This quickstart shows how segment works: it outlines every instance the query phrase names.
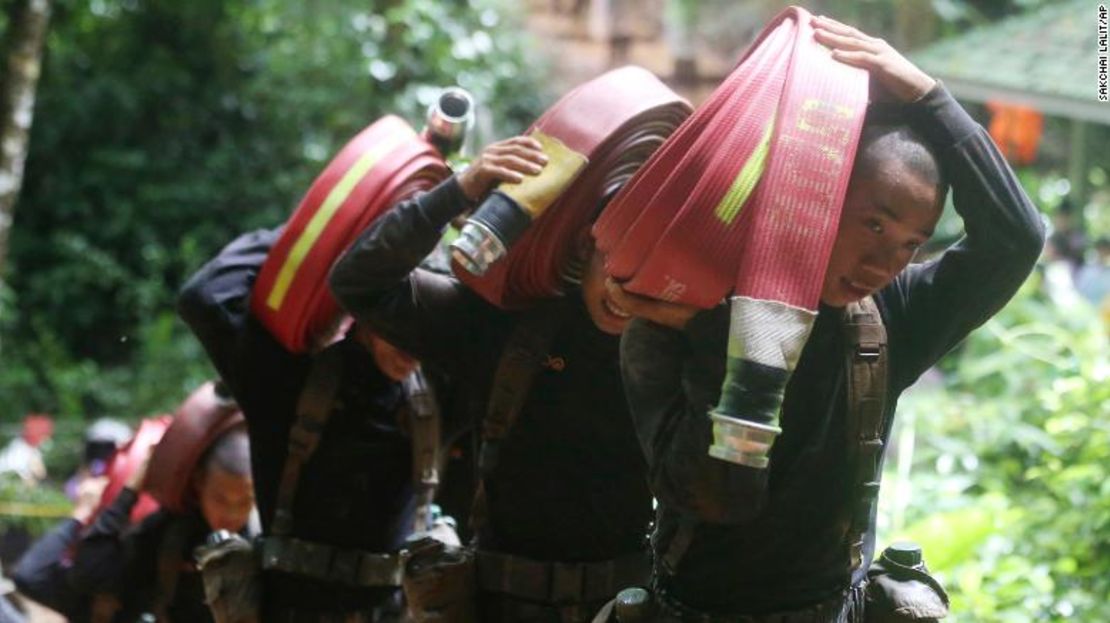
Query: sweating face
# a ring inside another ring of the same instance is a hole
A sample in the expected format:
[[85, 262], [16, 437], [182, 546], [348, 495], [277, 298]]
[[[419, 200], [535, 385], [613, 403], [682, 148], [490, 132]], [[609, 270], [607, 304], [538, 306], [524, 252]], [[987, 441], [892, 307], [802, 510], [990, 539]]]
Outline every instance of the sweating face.
[[246, 525], [254, 503], [254, 496], [251, 477], [247, 475], [236, 475], [216, 465], [209, 465], [200, 477], [197, 488], [198, 500], [202, 515], [212, 530], [224, 530], [238, 532]]
[[590, 253], [590, 260], [581, 283], [581, 293], [588, 312], [595, 325], [603, 332], [614, 335], [618, 335], [623, 331], [629, 320], [630, 316], [618, 307], [611, 299], [605, 286], [606, 274], [604, 269], [606, 257], [604, 253], [595, 249]]
[[911, 172], [905, 165], [895, 159], [883, 159], [852, 177], [848, 189], [838, 233], [831, 255], [821, 297], [823, 303], [836, 307], [860, 300], [887, 285], [909, 264], [918, 248], [930, 237], [941, 214], [937, 186]]

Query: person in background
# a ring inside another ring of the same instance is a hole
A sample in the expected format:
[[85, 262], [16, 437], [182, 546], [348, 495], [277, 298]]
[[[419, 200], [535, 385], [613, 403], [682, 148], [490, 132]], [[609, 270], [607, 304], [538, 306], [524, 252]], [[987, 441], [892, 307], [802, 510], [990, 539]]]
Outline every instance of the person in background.
[[1076, 206], [1069, 197], [1065, 197], [1056, 209], [1052, 216], [1052, 230], [1049, 236], [1049, 242], [1054, 248], [1059, 259], [1066, 263], [1073, 277], [1084, 263], [1084, 256], [1088, 248], [1088, 238], [1083, 226], [1082, 212]]
[[47, 474], [42, 454], [42, 446], [52, 438], [54, 425], [52, 417], [45, 414], [29, 414], [24, 419], [21, 435], [11, 440], [0, 453], [0, 474], [10, 473], [16, 475], [28, 486], [33, 486], [45, 479]]
[[65, 494], [72, 500], [76, 501], [82, 484], [87, 478], [103, 476], [109, 460], [116, 451], [131, 439], [133, 432], [127, 424], [112, 418], [98, 418], [85, 430], [82, 462], [76, 471], [65, 484]]
[[74, 509], [70, 517], [63, 520], [42, 536], [26, 551], [13, 571], [12, 579], [21, 594], [63, 615], [72, 623], [81, 623], [89, 620], [90, 596], [75, 590], [69, 581], [68, 576], [72, 561], [69, 557], [81, 535], [82, 528], [90, 522], [109, 479], [105, 476], [88, 476], [77, 487]]
[[1094, 243], [1094, 254], [1090, 261], [1082, 266], [1076, 276], [1076, 288], [1083, 297], [1093, 305], [1102, 306], [1110, 295], [1110, 238], [1102, 237]]
[[189, 478], [192, 492], [190, 507], [183, 513], [172, 513], [163, 509], [148, 516], [137, 525], [130, 525], [129, 516], [144, 482], [147, 464], [141, 466], [132, 473], [127, 485], [110, 505], [100, 512], [78, 543], [68, 581], [77, 592], [91, 595], [90, 620], [94, 623], [132, 623], [145, 613], [155, 616], [157, 620], [178, 623], [200, 623], [213, 620], [205, 600], [203, 584], [193, 562], [193, 551], [214, 531], [245, 532], [254, 504], [250, 465], [250, 447], [246, 429], [242, 425], [232, 428], [215, 439], [205, 450]]

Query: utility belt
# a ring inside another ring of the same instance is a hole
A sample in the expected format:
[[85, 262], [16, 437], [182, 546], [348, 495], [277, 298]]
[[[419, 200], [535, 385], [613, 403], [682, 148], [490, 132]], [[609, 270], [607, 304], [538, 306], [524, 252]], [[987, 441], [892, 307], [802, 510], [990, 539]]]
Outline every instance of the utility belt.
[[944, 589], [930, 574], [917, 545], [909, 542], [897, 542], [886, 548], [870, 568], [865, 579], [829, 599], [800, 609], [757, 615], [732, 615], [707, 613], [681, 603], [658, 585], [657, 577], [653, 591], [637, 588], [623, 590], [597, 614], [592, 623], [936, 623], [949, 615], [949, 599]]
[[260, 539], [262, 558], [262, 570], [277, 571], [298, 575], [325, 582], [357, 587], [400, 587], [405, 558], [405, 553], [386, 554], [343, 548], [287, 537], [267, 537]]
[[374, 623], [381, 620], [381, 616], [377, 611], [359, 612], [344, 612], [334, 613], [326, 612], [302, 611], [294, 609], [285, 609], [277, 613], [267, 614], [266, 623]]
[[[505, 554], [452, 546], [426, 539], [411, 544], [411, 555], [406, 561], [404, 592], [411, 613], [416, 620], [449, 623], [468, 623], [479, 620], [479, 611], [505, 597], [506, 612], [496, 616], [497, 620], [514, 621], [529, 618], [510, 613], [512, 602], [540, 610], [558, 610], [563, 620], [586, 621], [598, 607], [624, 587], [644, 584], [650, 574], [647, 556], [642, 553], [611, 560], [585, 563], [570, 563], [541, 561]], [[482, 620], [490, 620], [491, 612], [484, 612]]]
[[864, 608], [868, 582], [862, 581], [837, 595], [821, 602], [799, 609], [755, 615], [735, 615], [707, 613], [685, 605], [667, 594], [658, 587], [651, 591], [639, 588], [625, 589], [594, 618], [593, 623], [830, 623], [837, 622], [852, 623], [864, 621]]
[[650, 566], [645, 554], [641, 553], [605, 561], [582, 563], [572, 563], [541, 561], [501, 553], [478, 551], [476, 557], [478, 586], [480, 590], [505, 594], [512, 597], [557, 605], [600, 601], [611, 597], [624, 587], [643, 584], [650, 575]]
[[206, 601], [216, 623], [356, 623], [385, 620], [381, 615], [390, 604], [380, 605], [372, 610], [324, 612], [281, 607], [276, 609], [273, 600], [263, 609], [261, 573], [265, 570], [282, 572], [331, 584], [360, 588], [394, 588], [399, 586], [405, 554], [381, 554], [343, 548], [286, 537], [264, 537], [251, 542], [227, 531], [218, 531], [209, 536], [207, 543], [195, 550], [204, 583]]

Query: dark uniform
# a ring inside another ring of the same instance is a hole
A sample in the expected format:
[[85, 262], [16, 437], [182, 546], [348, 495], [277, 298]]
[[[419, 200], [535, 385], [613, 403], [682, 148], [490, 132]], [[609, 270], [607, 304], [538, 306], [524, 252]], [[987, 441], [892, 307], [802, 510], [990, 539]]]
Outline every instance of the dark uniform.
[[83, 525], [78, 519], [67, 518], [62, 520], [36, 541], [21, 557], [12, 574], [12, 579], [21, 594], [60, 613], [73, 623], [80, 623], [88, 620], [89, 596], [77, 592], [69, 583], [68, 573], [73, 561], [66, 559], [67, 553], [77, 544]]
[[[317, 448], [301, 470], [294, 500], [292, 538], [334, 548], [306, 574], [269, 570], [263, 576], [263, 621], [310, 620], [356, 612], [368, 619], [396, 606], [397, 588], [357, 584], [358, 568], [340, 569], [343, 552], [386, 553], [399, 551], [413, 527], [415, 507], [411, 443], [400, 420], [406, 403], [401, 384], [388, 379], [377, 367], [370, 352], [350, 337], [329, 348], [340, 350], [341, 376], [334, 406]], [[180, 296], [179, 311], [206, 348], [219, 373], [232, 391], [248, 422], [256, 497], [265, 535], [270, 535], [282, 472], [288, 453], [289, 431], [294, 422], [296, 407], [312, 363], [312, 356], [294, 354], [285, 349], [249, 311], [250, 290], [271, 246], [279, 238], [280, 230], [251, 232], [235, 240], [187, 282]]]
[[[543, 365], [533, 381], [518, 419], [501, 446], [496, 467], [484, 479], [486, 519], [476, 526], [479, 577], [483, 621], [586, 620], [595, 604], [603, 603], [614, 585], [643, 578], [642, 554], [645, 531], [651, 517], [651, 496], [646, 484], [645, 467], [631, 425], [618, 370], [618, 338], [602, 333], [593, 323], [580, 296], [571, 293], [566, 301], [543, 303], [565, 306]], [[393, 343], [420, 358], [447, 367], [460, 392], [467, 391], [473, 417], [482, 418], [505, 343], [521, 315], [491, 306], [452, 276], [436, 274], [416, 267], [435, 246], [443, 228], [469, 205], [453, 177], [427, 193], [397, 206], [363, 233], [332, 271], [331, 286], [341, 304]]]
[[[124, 488], [112, 503], [101, 511], [78, 543], [72, 567], [69, 571], [69, 583], [78, 593], [92, 596], [94, 610], [104, 609], [113, 598], [118, 601], [111, 619], [94, 619], [130, 623], [139, 619], [141, 614], [164, 612], [170, 621], [200, 623], [213, 620], [205, 601], [202, 581], [193, 561], [193, 549], [202, 544], [211, 529], [197, 510], [179, 514], [160, 509], [132, 527], [129, 517], [138, 497], [132, 489]], [[165, 568], [176, 563], [176, 568]]]
[[[724, 306], [698, 316], [681, 332], [642, 321], [631, 323], [623, 338], [622, 359], [635, 424], [650, 467], [651, 482], [661, 508], [653, 546], [656, 556], [655, 583], [673, 612], [688, 609], [689, 620], [699, 620], [692, 612], [723, 614], [722, 620], [738, 620], [736, 615], [790, 612], [825, 603], [825, 615], [772, 620], [824, 621], [859, 620], [859, 589], [874, 551], [874, 514], [870, 519], [861, 567], [851, 569], [847, 528], [860, 497], [853, 480], [856, 443], [848, 439], [844, 339], [841, 334], [842, 310], [823, 306], [788, 387], [781, 420], [784, 431], [773, 447], [768, 470], [753, 470], [707, 456], [712, 434], [706, 407], [717, 404], [723, 377], [729, 318]], [[1026, 278], [1041, 250], [1044, 236], [1040, 218], [990, 139], [940, 85], [907, 109], [911, 126], [931, 143], [952, 186], [955, 205], [968, 235], [936, 260], [910, 266], [874, 297], [890, 340], [887, 397], [882, 418], [882, 440], [888, 439], [897, 397], [950, 349], [1002, 307]], [[663, 564], [677, 541], [684, 554]]]

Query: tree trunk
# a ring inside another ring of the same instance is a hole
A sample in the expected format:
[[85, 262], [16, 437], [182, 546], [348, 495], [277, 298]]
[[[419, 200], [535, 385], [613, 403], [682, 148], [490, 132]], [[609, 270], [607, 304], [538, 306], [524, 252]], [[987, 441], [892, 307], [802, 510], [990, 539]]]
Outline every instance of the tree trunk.
[[3, 117], [0, 121], [0, 284], [5, 273], [9, 237], [15, 206], [21, 187], [33, 114], [36, 88], [40, 73], [44, 41], [51, 9], [50, 0], [22, 0], [13, 12], [13, 19], [9, 22], [7, 72], [3, 93]]

